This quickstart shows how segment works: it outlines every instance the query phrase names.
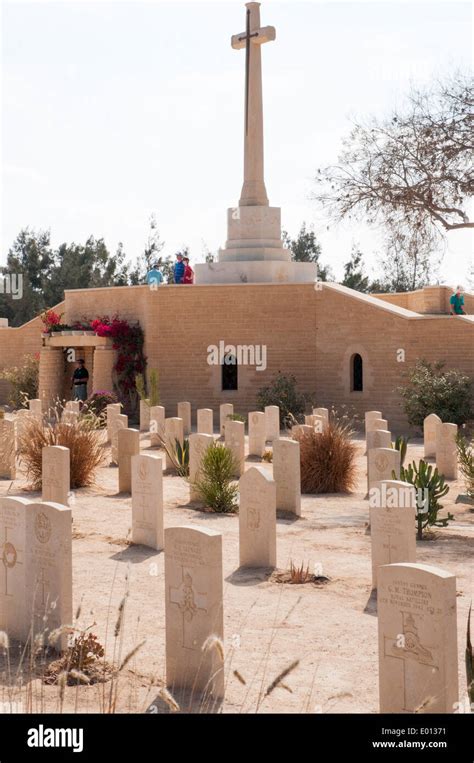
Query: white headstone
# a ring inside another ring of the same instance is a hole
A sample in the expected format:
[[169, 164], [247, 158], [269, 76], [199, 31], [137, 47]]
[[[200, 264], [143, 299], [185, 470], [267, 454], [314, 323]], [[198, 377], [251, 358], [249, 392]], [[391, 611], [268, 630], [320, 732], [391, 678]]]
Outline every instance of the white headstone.
[[416, 492], [414, 486], [406, 482], [391, 480], [384, 480], [373, 486], [369, 500], [372, 559], [372, 587], [377, 588], [377, 572], [381, 565], [403, 562], [412, 563], [416, 562]]
[[249, 456], [253, 455], [255, 456], [262, 457], [265, 451], [266, 435], [266, 426], [265, 415], [263, 412], [255, 411], [249, 413], [248, 419], [249, 445]]
[[213, 435], [213, 409], [208, 408], [204, 409], [197, 409], [197, 432], [199, 433]]
[[191, 431], [191, 403], [186, 401], [187, 402], [179, 402], [177, 406], [177, 417], [183, 419], [184, 436], [188, 436]]
[[312, 409], [312, 414], [316, 416], [321, 416], [324, 418], [326, 426], [327, 425], [329, 425], [329, 412], [327, 408], [321, 407], [317, 407]]
[[119, 415], [122, 407], [120, 403], [116, 403], [114, 404], [108, 404], [106, 407], [106, 415], [107, 437], [108, 442], [112, 443], [112, 439], [115, 432], [115, 417]]
[[[72, 622], [72, 524], [71, 509], [63, 505], [52, 502], [30, 503], [26, 510], [25, 593], [24, 599], [25, 625], [24, 640], [28, 638], [32, 626], [34, 634], [44, 634], [44, 640], [47, 645], [49, 633], [63, 626], [70, 626]], [[64, 651], [67, 647], [68, 635], [65, 631], [56, 642], [56, 648]]]
[[131, 462], [132, 456], [140, 454], [140, 438], [139, 431], [131, 428], [124, 428], [118, 430], [118, 469], [119, 491], [120, 493], [124, 492], [131, 493], [132, 487], [132, 466]]
[[239, 482], [240, 503], [239, 510], [239, 555], [241, 567], [266, 568], [276, 567], [276, 486], [274, 481], [262, 467], [251, 466], [241, 478]]
[[366, 412], [365, 413], [365, 433], [367, 434], [368, 431], [370, 431], [370, 423], [375, 419], [382, 419], [382, 412], [378, 411], [368, 411]]
[[16, 421], [11, 419], [2, 418], [0, 421], [0, 479], [3, 478], [14, 480], [16, 477], [16, 461], [15, 457], [16, 453], [17, 427]]
[[47, 446], [42, 448], [42, 500], [45, 502], [51, 502], [67, 506], [70, 487], [70, 450], [62, 446]]
[[225, 444], [232, 451], [236, 465], [236, 472], [235, 476], [237, 477], [243, 474], [245, 466], [245, 425], [243, 422], [232, 420], [228, 420], [225, 427]]
[[164, 547], [163, 498], [163, 461], [162, 457], [150, 454], [138, 454], [131, 457], [132, 478], [132, 540], [133, 544], [140, 544], [161, 551]]
[[[184, 431], [183, 420], [177, 417], [165, 418], [165, 438], [168, 449], [174, 452], [176, 445], [177, 440], [183, 447], [184, 443]], [[175, 466], [167, 451], [166, 453], [166, 469], [170, 469]]]
[[444, 475], [445, 479], [455, 480], [458, 476], [457, 449], [456, 440], [458, 429], [457, 424], [447, 423], [440, 423], [437, 429], [436, 454], [436, 465], [440, 474]]
[[301, 486], [300, 463], [300, 447], [299, 442], [286, 438], [280, 438], [273, 441], [273, 476], [276, 486], [276, 508], [282, 510], [291, 512], [298, 516], [301, 516]]
[[209, 648], [203, 648], [208, 640], [215, 636], [222, 643], [224, 637], [223, 604], [222, 535], [210, 529], [182, 526], [165, 529], [165, 592], [166, 646], [166, 682], [175, 697], [183, 689], [199, 693], [204, 692], [216, 700], [224, 697], [224, 665], [220, 649], [208, 642]]
[[201, 463], [204, 455], [209, 446], [214, 442], [214, 438], [211, 434], [194, 433], [189, 436], [189, 471], [190, 501], [198, 500], [199, 495], [195, 488], [194, 483], [199, 479], [200, 475]]
[[111, 463], [118, 465], [119, 460], [118, 453], [118, 433], [120, 430], [128, 428], [128, 416], [123, 414], [114, 414], [111, 424], [112, 429], [111, 436]]
[[165, 434], [165, 408], [162, 406], [152, 406], [150, 409], [150, 442], [152, 447], [158, 447], [162, 444], [160, 438], [164, 438]]
[[140, 431], [149, 431], [150, 425], [151, 411], [150, 406], [147, 400], [141, 399], [139, 405], [139, 427]]
[[393, 480], [392, 471], [394, 471], [397, 479], [400, 475], [400, 451], [393, 448], [374, 448], [369, 450], [367, 458], [368, 464], [367, 475], [368, 473], [368, 492], [378, 482], [386, 480]]
[[27, 614], [24, 606], [25, 592], [25, 565], [27, 508], [31, 504], [27, 499], [19, 497], [0, 497], [0, 535], [2, 564], [0, 564], [0, 630], [6, 632], [11, 639], [26, 640], [31, 621], [31, 613]]
[[421, 713], [425, 714], [454, 713], [459, 698], [458, 687], [456, 600], [456, 580], [454, 575], [437, 568], [420, 564], [391, 564], [379, 568], [377, 601], [379, 640], [379, 684], [381, 713]]
[[442, 422], [440, 417], [433, 413], [425, 417], [423, 425], [424, 441], [424, 457], [436, 457], [436, 449], [437, 433], [438, 427]]
[[368, 451], [374, 448], [390, 448], [392, 443], [391, 437], [391, 433], [387, 430], [383, 429], [375, 429], [377, 430], [372, 430], [367, 433], [367, 451]]
[[225, 426], [228, 416], [233, 415], [234, 411], [233, 404], [226, 403], [220, 405], [220, 435], [223, 436], [225, 435]]
[[278, 438], [280, 435], [280, 410], [278, 406], [272, 406], [265, 406], [264, 410], [265, 414], [266, 434], [266, 440], [271, 442], [274, 438]]
[[29, 409], [33, 415], [37, 420], [42, 421], [43, 419], [43, 407], [41, 399], [31, 399], [28, 401], [29, 405]]

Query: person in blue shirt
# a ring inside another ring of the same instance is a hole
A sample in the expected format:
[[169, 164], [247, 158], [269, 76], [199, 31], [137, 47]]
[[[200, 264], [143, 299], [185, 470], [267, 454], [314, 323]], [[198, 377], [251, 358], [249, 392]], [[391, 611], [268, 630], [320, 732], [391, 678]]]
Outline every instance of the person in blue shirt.
[[162, 272], [158, 268], [158, 263], [155, 263], [150, 271], [146, 274], [146, 283], [153, 288], [158, 287], [164, 281]]
[[185, 270], [185, 265], [183, 261], [183, 256], [180, 252], [176, 255], [177, 261], [174, 267], [174, 280], [175, 284], [182, 284], [184, 276]]
[[461, 292], [462, 292], [462, 287], [457, 285], [456, 292], [450, 297], [450, 315], [465, 315], [464, 306], [464, 297]]

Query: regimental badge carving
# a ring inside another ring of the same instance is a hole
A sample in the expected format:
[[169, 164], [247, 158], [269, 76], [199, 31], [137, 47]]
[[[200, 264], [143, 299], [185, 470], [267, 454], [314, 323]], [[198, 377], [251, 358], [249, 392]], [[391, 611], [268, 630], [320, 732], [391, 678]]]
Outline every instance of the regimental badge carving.
[[39, 512], [36, 517], [34, 527], [36, 539], [41, 543], [45, 543], [48, 542], [51, 536], [52, 527], [51, 526], [51, 522], [47, 515], [43, 512]]
[[257, 508], [253, 507], [249, 507], [247, 511], [247, 525], [250, 530], [255, 530], [259, 529], [260, 525], [260, 513]]
[[148, 470], [147, 463], [143, 460], [141, 460], [139, 465], [138, 472], [139, 479], [143, 481], [146, 480], [148, 474]]
[[376, 469], [380, 472], [385, 472], [388, 466], [388, 459], [386, 455], [384, 454], [380, 454], [376, 456], [375, 461], [375, 465]]
[[3, 544], [2, 562], [6, 568], [14, 568], [17, 562], [17, 552], [15, 546], [10, 542], [8, 541]]

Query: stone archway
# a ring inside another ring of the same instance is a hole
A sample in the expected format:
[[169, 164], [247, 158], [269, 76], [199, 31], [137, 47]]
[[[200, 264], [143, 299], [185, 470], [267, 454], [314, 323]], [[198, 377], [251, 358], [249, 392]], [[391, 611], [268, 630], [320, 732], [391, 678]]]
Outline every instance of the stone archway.
[[45, 338], [40, 354], [39, 369], [39, 383], [38, 396], [45, 412], [58, 399], [67, 399], [74, 360], [84, 356], [89, 373], [88, 395], [98, 391], [113, 391], [113, 379], [112, 375], [116, 357], [116, 352], [113, 347], [113, 342], [109, 338], [83, 334], [83, 335], [55, 335]]

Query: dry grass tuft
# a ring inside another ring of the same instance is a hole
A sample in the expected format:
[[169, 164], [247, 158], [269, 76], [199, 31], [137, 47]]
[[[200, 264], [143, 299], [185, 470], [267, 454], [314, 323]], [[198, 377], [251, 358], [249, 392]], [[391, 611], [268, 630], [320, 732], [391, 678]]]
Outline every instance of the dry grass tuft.
[[57, 421], [53, 424], [44, 425], [36, 420], [32, 419], [24, 424], [23, 433], [19, 438], [17, 451], [20, 459], [26, 470], [26, 476], [33, 490], [41, 490], [42, 482], [42, 447], [60, 445], [70, 449], [70, 465], [71, 489], [94, 485], [96, 471], [104, 459], [100, 432], [92, 427], [85, 421], [79, 421], [69, 424]]
[[354, 488], [356, 480], [356, 444], [351, 439], [352, 431], [349, 427], [336, 423], [332, 423], [321, 433], [312, 432], [304, 433], [297, 433], [294, 437], [300, 444], [301, 478], [301, 489], [303, 493], [348, 493]]

